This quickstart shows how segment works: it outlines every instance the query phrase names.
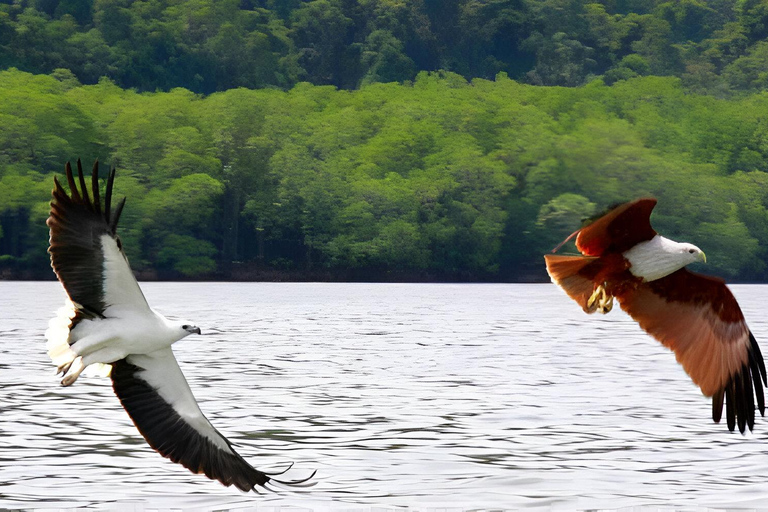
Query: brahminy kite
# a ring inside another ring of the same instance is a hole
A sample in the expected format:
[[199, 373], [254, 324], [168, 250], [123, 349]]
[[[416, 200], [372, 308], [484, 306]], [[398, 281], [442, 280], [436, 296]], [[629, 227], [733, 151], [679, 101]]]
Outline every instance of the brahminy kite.
[[661, 236], [651, 227], [650, 216], [657, 201], [651, 198], [643, 198], [617, 206], [598, 219], [573, 233], [552, 252], [574, 237], [576, 246], [583, 256], [545, 255], [547, 270], [553, 282], [557, 284], [588, 313], [610, 311], [615, 297], [623, 309], [646, 331], [675, 353], [677, 360], [704, 394], [712, 398], [712, 418], [719, 423], [725, 402], [728, 428], [732, 431], [737, 423], [741, 432], [753, 429], [755, 416], [755, 400], [762, 416], [765, 409], [763, 385], [767, 385], [765, 364], [756, 340], [748, 328], [738, 303], [723, 280], [689, 271], [684, 266], [706, 259], [704, 252], [692, 244], [676, 242]]
[[50, 215], [46, 222], [50, 229], [50, 254], [52, 267], [68, 296], [67, 304], [51, 322], [47, 333], [49, 353], [63, 376], [62, 386], [71, 386], [87, 366], [100, 363], [109, 366], [114, 391], [137, 428], [152, 448], [195, 473], [201, 473], [228, 486], [233, 485], [243, 491], [257, 490], [256, 486], [267, 487], [270, 482], [297, 485], [307, 481], [282, 482], [248, 464], [234, 449], [231, 443], [215, 429], [201, 411], [171, 350], [171, 345], [191, 334], [201, 334], [200, 328], [188, 322], [171, 321], [150, 308], [131, 270], [116, 229], [125, 203], [125, 197], [112, 209], [114, 169], [109, 173], [102, 202], [98, 173], [98, 160], [93, 166], [90, 196], [81, 165], [78, 159], [78, 186], [69, 163], [65, 166], [70, 195], [55, 177]]

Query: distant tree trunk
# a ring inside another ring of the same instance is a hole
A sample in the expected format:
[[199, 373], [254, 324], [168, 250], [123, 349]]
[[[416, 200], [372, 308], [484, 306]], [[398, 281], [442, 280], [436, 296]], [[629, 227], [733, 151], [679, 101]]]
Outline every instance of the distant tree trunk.
[[240, 192], [229, 184], [227, 184], [224, 195], [224, 199], [223, 212], [224, 212], [222, 253], [221, 258], [221, 269], [225, 272], [229, 272], [233, 262], [240, 260], [239, 247], [239, 232], [240, 202]]
[[305, 262], [306, 268], [307, 270], [311, 270], [313, 265], [312, 258], [312, 244], [305, 241], [305, 246], [306, 250], [305, 255]]
[[259, 263], [263, 263], [265, 259], [265, 231], [261, 217], [258, 218], [256, 230], [257, 246], [257, 259]]
[[0, 254], [7, 254], [17, 258], [22, 257], [26, 250], [26, 235], [29, 229], [29, 212], [25, 209], [14, 209], [5, 211], [0, 217], [3, 235], [0, 239]]

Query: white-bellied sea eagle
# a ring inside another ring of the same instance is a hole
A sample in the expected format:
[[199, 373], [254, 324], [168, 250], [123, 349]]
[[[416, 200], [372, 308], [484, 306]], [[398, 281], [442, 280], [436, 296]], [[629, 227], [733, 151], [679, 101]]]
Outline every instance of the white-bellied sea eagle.
[[234, 449], [231, 443], [215, 429], [201, 411], [171, 350], [172, 344], [189, 335], [202, 333], [198, 327], [187, 322], [170, 321], [149, 307], [129, 265], [116, 230], [125, 201], [125, 197], [112, 209], [112, 195], [115, 171], [109, 173], [102, 202], [100, 191], [97, 160], [93, 167], [90, 195], [79, 159], [77, 181], [68, 162], [65, 168], [70, 194], [55, 177], [50, 215], [47, 221], [50, 231], [50, 254], [52, 267], [68, 296], [67, 304], [51, 322], [47, 333], [49, 353], [63, 375], [62, 386], [72, 386], [85, 367], [97, 363], [109, 365], [114, 391], [134, 423], [151, 447], [164, 456], [196, 473], [201, 473], [228, 486], [233, 485], [244, 491], [256, 490], [257, 486], [266, 487], [271, 482], [298, 484], [308, 481], [282, 482], [248, 464]]
[[757, 342], [748, 327], [738, 303], [722, 279], [688, 271], [685, 266], [696, 261], [707, 261], [703, 251], [691, 244], [675, 242], [659, 235], [651, 226], [650, 215], [657, 201], [651, 198], [643, 198], [617, 206], [598, 219], [570, 235], [563, 244], [574, 237], [581, 256], [545, 255], [547, 270], [553, 281], [557, 284], [588, 313], [610, 311], [615, 297], [622, 308], [646, 331], [674, 352], [678, 361], [705, 396], [712, 396], [712, 419], [719, 423], [725, 401], [728, 428], [733, 431], [737, 423], [742, 434], [748, 426], [752, 431], [755, 418], [755, 400], [762, 416], [765, 409], [763, 386], [766, 382], [766, 368]]

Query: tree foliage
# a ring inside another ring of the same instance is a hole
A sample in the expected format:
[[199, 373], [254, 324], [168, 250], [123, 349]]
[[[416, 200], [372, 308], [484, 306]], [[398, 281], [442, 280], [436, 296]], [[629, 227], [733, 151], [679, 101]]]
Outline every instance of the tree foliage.
[[650, 74], [681, 77], [687, 85], [717, 96], [760, 90], [765, 86], [766, 42], [768, 35], [768, 9], [764, 0], [662, 0], [609, 2], [605, 0], [255, 0], [18, 0], [0, 3], [0, 70], [15, 67], [28, 72], [49, 74], [58, 69], [67, 69], [82, 83], [95, 84], [104, 76], [123, 88], [145, 91], [168, 90], [178, 87], [205, 94], [239, 87], [288, 89], [302, 81], [352, 90], [369, 83], [413, 80], [420, 71], [448, 70], [468, 79], [493, 79], [500, 71], [517, 80], [540, 85], [580, 86], [600, 76], [608, 83]]
[[524, 85], [501, 74], [494, 80], [472, 80], [450, 72], [420, 73], [411, 83], [371, 83], [353, 91], [302, 82], [289, 90], [239, 88], [203, 96], [179, 88], [164, 92], [126, 91], [107, 79], [85, 86], [62, 70], [46, 77], [11, 69], [0, 73], [0, 239], [0, 271], [15, 276], [50, 276], [45, 248], [47, 241], [46, 218], [53, 175], [61, 174], [64, 159], [95, 160], [118, 167], [117, 194], [129, 196], [119, 230], [134, 268], [162, 276], [243, 276], [246, 268], [336, 272], [341, 276], [426, 276], [461, 279], [544, 279], [541, 256], [569, 234], [586, 218], [614, 203], [648, 195], [659, 198], [653, 224], [668, 237], [698, 244], [708, 253], [711, 272], [739, 279], [766, 280], [768, 246], [768, 97], [761, 93], [726, 99], [690, 92], [676, 77], [638, 76], [607, 85], [599, 79], [579, 88]]

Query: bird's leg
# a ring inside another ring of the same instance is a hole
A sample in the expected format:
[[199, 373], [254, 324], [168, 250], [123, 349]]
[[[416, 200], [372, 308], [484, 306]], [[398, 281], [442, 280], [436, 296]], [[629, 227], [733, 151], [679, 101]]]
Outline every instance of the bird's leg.
[[77, 379], [84, 369], [86, 367], [83, 363], [82, 357], [78, 357], [71, 363], [69, 363], [70, 367], [68, 370], [72, 370], [61, 380], [61, 385], [66, 387], [72, 385]]
[[66, 375], [69, 370], [71, 367], [74, 361], [74, 359], [67, 362], [58, 365], [56, 375]]

